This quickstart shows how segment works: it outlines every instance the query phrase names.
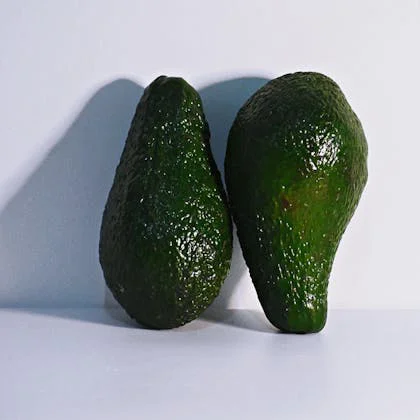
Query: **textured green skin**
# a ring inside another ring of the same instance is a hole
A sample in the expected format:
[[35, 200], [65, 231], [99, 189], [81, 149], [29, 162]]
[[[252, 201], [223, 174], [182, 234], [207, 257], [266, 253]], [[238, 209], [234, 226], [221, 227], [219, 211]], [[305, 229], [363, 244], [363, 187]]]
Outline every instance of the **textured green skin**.
[[221, 179], [210, 150], [208, 126], [203, 113], [201, 100], [197, 92], [181, 78], [168, 78], [161, 75], [146, 89], [136, 111], [104, 211], [100, 237], [100, 261], [106, 282], [114, 296], [132, 318], [141, 324], [150, 328], [163, 329], [178, 327], [198, 317], [216, 297], [229, 270], [232, 250], [232, 227]]
[[336, 250], [347, 225], [355, 210], [367, 180], [367, 145], [362, 126], [337, 85], [329, 78], [321, 74], [308, 72], [289, 74], [269, 82], [252, 96], [240, 110], [230, 131], [225, 162], [225, 175], [230, 205], [245, 259], [262, 306], [271, 323], [284, 332], [306, 333], [320, 331], [326, 323], [328, 281]]

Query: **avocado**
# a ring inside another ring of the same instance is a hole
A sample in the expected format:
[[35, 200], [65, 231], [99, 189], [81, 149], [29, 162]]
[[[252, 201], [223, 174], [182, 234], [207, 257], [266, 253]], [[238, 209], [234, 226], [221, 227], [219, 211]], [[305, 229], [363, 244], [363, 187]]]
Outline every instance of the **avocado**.
[[167, 329], [180, 326], [198, 317], [215, 299], [229, 270], [232, 250], [232, 226], [221, 178], [212, 155], [209, 142], [210, 134], [198, 93], [184, 79], [161, 76], [152, 82], [145, 90], [136, 110], [105, 207], [100, 233], [99, 256], [106, 284], [116, 299], [131, 317], [143, 326], [156, 329]]
[[327, 314], [327, 291], [330, 272], [339, 242], [356, 208], [367, 180], [367, 144], [361, 124], [336, 83], [327, 76], [312, 72], [299, 72], [274, 79], [258, 90], [240, 109], [230, 130], [225, 161], [225, 178], [233, 218], [236, 224], [240, 243], [252, 280], [265, 313], [270, 322], [283, 332], [298, 333], [318, 332], [325, 326]]

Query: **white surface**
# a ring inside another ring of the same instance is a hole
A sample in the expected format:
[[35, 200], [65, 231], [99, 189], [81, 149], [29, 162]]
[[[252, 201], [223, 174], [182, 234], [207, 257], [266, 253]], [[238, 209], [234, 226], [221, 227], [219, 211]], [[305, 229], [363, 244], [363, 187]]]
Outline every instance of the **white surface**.
[[[338, 1], [218, 0], [199, 2], [194, 0], [164, 1], [128, 0], [124, 1], [92, 0], [85, 2], [29, 1], [2, 0], [0, 10], [0, 142], [0, 305], [101, 305], [106, 291], [96, 255], [101, 214], [134, 108], [144, 86], [161, 73], [184, 76], [203, 96], [214, 138], [213, 146], [218, 163], [222, 163], [226, 134], [234, 115], [244, 101], [264, 80], [298, 70], [313, 70], [327, 73], [339, 83], [364, 126], [369, 144], [369, 183], [356, 214], [340, 246], [331, 278], [330, 306], [344, 308], [420, 308], [420, 284], [417, 266], [420, 202], [418, 191], [418, 158], [420, 151], [418, 120], [418, 99], [420, 95], [420, 57], [418, 52], [420, 9], [418, 0], [387, 1], [373, 0]], [[242, 260], [238, 258], [224, 301], [232, 307], [258, 308], [258, 304]]]
[[419, 419], [420, 358], [419, 311], [331, 311], [326, 329], [318, 335], [284, 335], [274, 332], [259, 312], [244, 310], [229, 310], [217, 321], [199, 320], [177, 330], [159, 331], [142, 330], [125, 323], [121, 313], [98, 310], [27, 310], [0, 310], [1, 355], [0, 360], [0, 418], [10, 420], [34, 420], [57, 419], [64, 420], [205, 419], [326, 420]]

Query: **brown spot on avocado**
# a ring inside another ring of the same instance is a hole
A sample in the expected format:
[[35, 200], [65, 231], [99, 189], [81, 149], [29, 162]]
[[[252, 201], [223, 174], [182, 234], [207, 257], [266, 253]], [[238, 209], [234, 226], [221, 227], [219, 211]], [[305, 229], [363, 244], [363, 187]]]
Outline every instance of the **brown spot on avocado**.
[[291, 202], [290, 204], [289, 200], [284, 196], [281, 197], [281, 202], [282, 208], [286, 210], [290, 208], [291, 206]]

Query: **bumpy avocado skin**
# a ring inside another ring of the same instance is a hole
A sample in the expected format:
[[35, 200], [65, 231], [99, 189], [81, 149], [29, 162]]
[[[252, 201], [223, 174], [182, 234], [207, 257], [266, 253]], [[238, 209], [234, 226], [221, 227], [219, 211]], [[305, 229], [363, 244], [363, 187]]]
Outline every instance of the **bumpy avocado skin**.
[[311, 72], [299, 72], [271, 80], [252, 96], [239, 111], [229, 134], [225, 166], [226, 184], [233, 217], [237, 227], [240, 243], [259, 299], [270, 322], [284, 332], [307, 333], [320, 331], [326, 323], [328, 279], [339, 242], [356, 208], [367, 180], [367, 144], [361, 124], [337, 84], [325, 75]]
[[220, 176], [211, 153], [209, 141], [210, 135], [198, 93], [182, 79], [160, 76], [147, 88], [137, 107], [104, 212], [100, 234], [99, 255], [106, 283], [116, 299], [131, 317], [144, 326], [157, 329], [166, 329], [180, 326], [198, 317], [211, 303], [218, 294], [221, 286], [229, 270], [232, 250], [232, 228], [225, 195]]

